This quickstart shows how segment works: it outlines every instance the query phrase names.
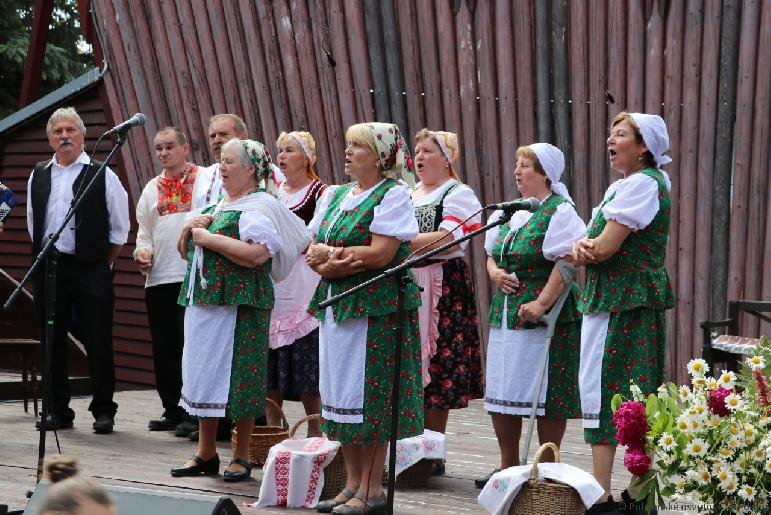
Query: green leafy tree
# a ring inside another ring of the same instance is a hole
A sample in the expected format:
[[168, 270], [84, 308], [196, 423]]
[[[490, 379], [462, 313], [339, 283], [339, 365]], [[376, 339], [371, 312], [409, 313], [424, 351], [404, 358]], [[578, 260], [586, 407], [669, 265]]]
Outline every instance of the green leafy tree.
[[[55, 0], [49, 29], [40, 91], [38, 95], [43, 96], [77, 77], [95, 64], [90, 48], [83, 39], [77, 12], [77, 0]], [[20, 95], [25, 63], [29, 46], [34, 3], [29, 0], [3, 0], [3, 16], [0, 16], [0, 120], [18, 110], [18, 100]]]

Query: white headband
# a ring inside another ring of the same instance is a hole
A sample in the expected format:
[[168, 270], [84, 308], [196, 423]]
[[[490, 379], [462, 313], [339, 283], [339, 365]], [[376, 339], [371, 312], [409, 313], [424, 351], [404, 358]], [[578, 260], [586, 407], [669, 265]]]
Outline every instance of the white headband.
[[291, 137], [300, 145], [303, 152], [306, 155], [307, 159], [312, 160], [312, 155], [310, 150], [305, 140], [298, 133], [293, 131], [289, 133], [290, 138]]
[[449, 163], [452, 164], [452, 159], [449, 150], [443, 141], [439, 137], [436, 132], [431, 131], [430, 133], [433, 138], [437, 143], [442, 153]]
[[556, 147], [547, 143], [535, 143], [528, 146], [536, 155], [546, 175], [551, 182], [551, 190], [565, 198], [572, 203], [574, 203], [568, 192], [567, 188], [560, 180], [565, 167], [564, 154]]

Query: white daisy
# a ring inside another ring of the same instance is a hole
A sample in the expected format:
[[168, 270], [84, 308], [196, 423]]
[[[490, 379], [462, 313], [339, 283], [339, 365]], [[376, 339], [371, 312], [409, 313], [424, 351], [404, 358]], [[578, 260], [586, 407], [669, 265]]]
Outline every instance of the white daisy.
[[727, 493], [732, 493], [737, 490], [738, 484], [735, 479], [732, 475], [724, 481], [721, 481], [719, 485], [721, 489]]
[[691, 391], [689, 387], [685, 385], [683, 385], [678, 389], [678, 393], [681, 400], [685, 400], [689, 398], [691, 394]]
[[660, 447], [666, 451], [670, 451], [674, 447], [676, 443], [673, 435], [665, 431], [660, 438], [659, 443]]
[[748, 501], [752, 501], [756, 496], [756, 492], [753, 486], [744, 484], [739, 488], [738, 495], [742, 498]]
[[732, 393], [725, 397], [725, 405], [730, 411], [734, 413], [743, 409], [744, 407], [744, 403], [740, 395], [735, 393]]
[[717, 379], [718, 385], [728, 390], [733, 390], [736, 380], [736, 376], [733, 371], [729, 371], [723, 370], [721, 375]]
[[693, 376], [704, 376], [705, 373], [709, 371], [709, 367], [704, 359], [699, 358], [690, 360], [687, 365], [687, 369], [689, 373]]
[[765, 359], [761, 356], [752, 356], [746, 360], [748, 365], [750, 366], [752, 370], [762, 370], [765, 366]]
[[685, 450], [686, 454], [696, 457], [700, 457], [705, 455], [707, 451], [707, 445], [705, 441], [700, 438], [694, 438], [688, 445]]

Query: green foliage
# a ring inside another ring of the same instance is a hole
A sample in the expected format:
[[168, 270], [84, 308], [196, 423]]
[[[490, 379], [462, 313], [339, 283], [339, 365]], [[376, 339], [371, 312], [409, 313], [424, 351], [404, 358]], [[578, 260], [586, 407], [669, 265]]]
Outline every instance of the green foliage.
[[[54, 0], [54, 6], [47, 39], [47, 45], [42, 74], [42, 80], [39, 96], [43, 96], [53, 90], [58, 88], [82, 74], [95, 64], [90, 49], [83, 39], [77, 12], [77, 0]], [[0, 118], [4, 118], [17, 110], [30, 36], [33, 17], [33, 3], [28, 0], [3, 0], [3, 15], [0, 19]]]

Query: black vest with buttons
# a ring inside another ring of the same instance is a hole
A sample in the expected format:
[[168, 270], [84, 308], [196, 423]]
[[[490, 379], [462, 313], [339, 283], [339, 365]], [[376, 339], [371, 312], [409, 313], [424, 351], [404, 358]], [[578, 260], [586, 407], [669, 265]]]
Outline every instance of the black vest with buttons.
[[[107, 209], [105, 173], [101, 173], [74, 215], [75, 235], [75, 259], [81, 261], [95, 261], [107, 259], [110, 245], [109, 240], [109, 213]], [[51, 172], [52, 160], [38, 162], [34, 169], [30, 192], [33, 216], [33, 259], [41, 250], [44, 237], [47, 205], [51, 191]], [[90, 165], [84, 165], [80, 173], [73, 184], [73, 197], [84, 180], [83, 189], [87, 186], [103, 163], [93, 160]], [[57, 225], [64, 220], [56, 220]]]

